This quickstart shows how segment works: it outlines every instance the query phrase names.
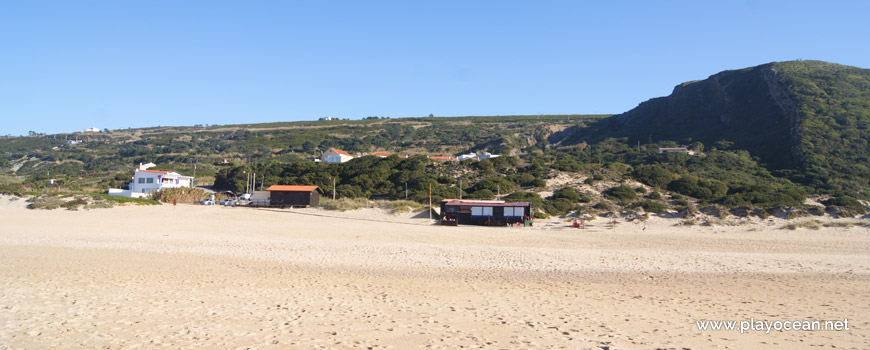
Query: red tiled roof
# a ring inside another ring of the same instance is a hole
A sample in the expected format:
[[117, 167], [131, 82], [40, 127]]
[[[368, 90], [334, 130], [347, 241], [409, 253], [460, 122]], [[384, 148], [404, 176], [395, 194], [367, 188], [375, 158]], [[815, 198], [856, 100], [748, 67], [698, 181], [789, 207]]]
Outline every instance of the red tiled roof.
[[137, 169], [136, 171], [140, 172], [155, 173], [160, 174], [164, 174], [168, 173], [166, 171], [148, 170], [141, 170]]
[[278, 191], [301, 192], [309, 192], [315, 190], [322, 192], [317, 186], [312, 185], [308, 186], [304, 185], [272, 185], [265, 190], [270, 191]]
[[455, 160], [455, 158], [450, 156], [429, 156], [430, 159], [437, 160]]
[[374, 152], [370, 155], [379, 156], [388, 157], [392, 155], [391, 153], [383, 152]]
[[351, 155], [344, 151], [339, 149], [333, 148], [331, 148], [329, 149], [337, 153], [342, 155], [351, 156]]

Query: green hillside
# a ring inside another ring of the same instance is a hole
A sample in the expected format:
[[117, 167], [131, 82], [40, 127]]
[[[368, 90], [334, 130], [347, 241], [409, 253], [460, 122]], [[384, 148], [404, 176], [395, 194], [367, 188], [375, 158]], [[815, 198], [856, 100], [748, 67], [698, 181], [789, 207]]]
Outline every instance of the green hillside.
[[870, 143], [870, 70], [817, 61], [792, 61], [766, 64], [745, 69], [721, 72], [706, 79], [677, 85], [670, 96], [652, 99], [625, 113], [611, 117], [589, 127], [573, 129], [563, 145], [581, 142], [596, 143], [609, 138], [624, 138], [630, 144], [645, 144], [669, 141], [684, 145], [701, 142], [707, 150], [745, 150], [758, 159], [761, 166], [781, 176], [811, 187], [815, 191], [834, 193], [841, 192], [867, 197], [870, 175]]
[[[343, 198], [428, 200], [430, 185], [435, 199], [456, 197], [486, 199], [508, 194], [504, 199], [530, 201], [535, 208], [553, 216], [575, 211], [592, 213], [641, 210], [647, 212], [674, 210], [689, 215], [701, 206], [717, 206], [746, 213], [749, 207], [780, 213], [784, 205], [819, 214], [819, 208], [803, 208], [806, 197], [818, 198], [832, 213], [863, 213], [867, 207], [858, 199], [870, 199], [870, 70], [816, 61], [794, 61], [768, 64], [718, 73], [704, 80], [677, 85], [670, 96], [651, 99], [620, 115], [567, 115], [447, 117], [313, 121], [131, 129], [85, 134], [38, 135], [0, 138], [0, 192], [103, 191], [124, 186], [138, 163], [156, 162], [158, 168], [196, 176], [197, 185], [213, 186], [215, 190], [246, 191], [246, 177], [256, 172], [259, 186], [278, 184], [314, 184]], [[346, 163], [325, 165], [311, 161], [331, 146], [361, 156]], [[503, 156], [482, 161], [437, 162], [425, 156], [452, 156], [469, 152], [489, 152]], [[658, 147], [687, 146], [697, 154], [657, 154]], [[408, 157], [365, 157], [371, 152], [388, 152]]]

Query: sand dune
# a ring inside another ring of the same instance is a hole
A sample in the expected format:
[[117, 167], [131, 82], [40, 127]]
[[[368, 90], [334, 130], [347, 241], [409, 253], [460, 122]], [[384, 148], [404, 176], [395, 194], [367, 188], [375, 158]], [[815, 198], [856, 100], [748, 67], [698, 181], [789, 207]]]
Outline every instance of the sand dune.
[[[596, 221], [583, 231], [569, 228], [564, 221], [539, 221], [533, 228], [441, 227], [405, 214], [396, 216], [372, 209], [341, 213], [318, 210], [279, 210], [190, 206], [125, 207], [87, 211], [42, 211], [25, 209], [22, 202], [1, 197], [0, 208], [0, 348], [270, 348], [327, 349], [490, 348], [643, 349], [866, 348], [870, 337], [870, 230], [860, 227], [788, 231], [766, 222], [724, 227], [674, 227], [674, 220], [654, 219], [646, 224], [622, 223], [612, 227]], [[701, 331], [695, 323], [699, 320], [750, 320], [850, 320], [850, 331]]]

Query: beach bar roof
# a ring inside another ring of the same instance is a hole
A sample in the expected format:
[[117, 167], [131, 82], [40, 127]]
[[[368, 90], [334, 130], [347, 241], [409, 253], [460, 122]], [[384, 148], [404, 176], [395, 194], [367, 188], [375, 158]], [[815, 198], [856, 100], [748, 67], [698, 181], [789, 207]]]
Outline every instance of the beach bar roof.
[[274, 206], [297, 207], [315, 206], [319, 205], [319, 196], [324, 193], [318, 186], [308, 185], [272, 185], [266, 189], [270, 194], [270, 205]]

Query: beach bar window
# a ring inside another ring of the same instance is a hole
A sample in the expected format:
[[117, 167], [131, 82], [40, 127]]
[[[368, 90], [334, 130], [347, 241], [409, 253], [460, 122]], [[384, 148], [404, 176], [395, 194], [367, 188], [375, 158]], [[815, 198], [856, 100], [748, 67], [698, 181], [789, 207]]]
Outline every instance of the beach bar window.
[[471, 216], [483, 216], [483, 207], [471, 207]]
[[505, 207], [504, 210], [504, 216], [507, 217], [523, 217], [524, 215], [524, 208], [522, 207]]
[[471, 216], [493, 216], [493, 208], [491, 207], [482, 207], [474, 206], [472, 207], [471, 208]]

